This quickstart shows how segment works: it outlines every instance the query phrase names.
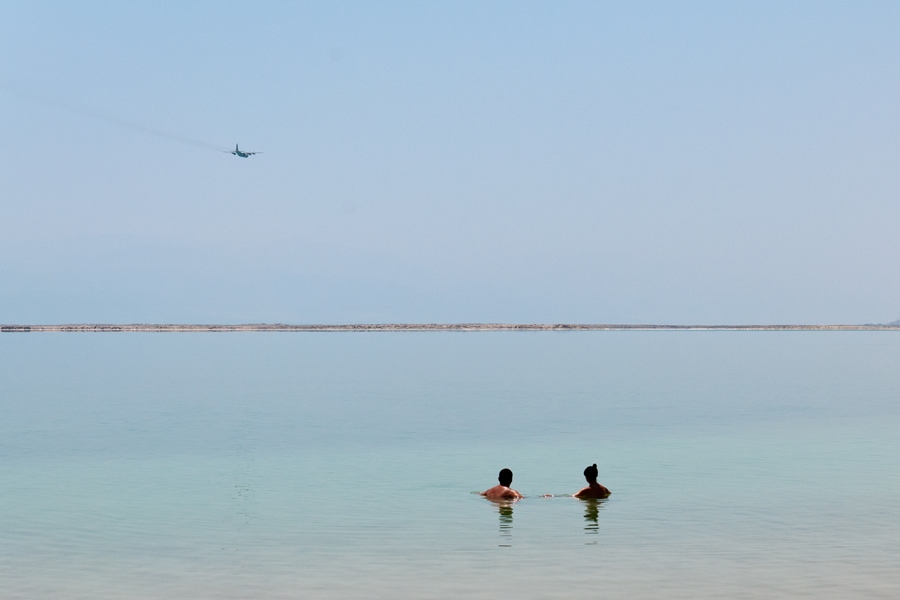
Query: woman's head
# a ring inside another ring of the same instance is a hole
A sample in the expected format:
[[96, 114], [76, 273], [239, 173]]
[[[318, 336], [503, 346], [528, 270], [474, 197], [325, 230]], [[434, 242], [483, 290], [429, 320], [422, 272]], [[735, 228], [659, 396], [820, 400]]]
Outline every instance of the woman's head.
[[596, 464], [593, 464], [585, 469], [583, 473], [585, 477], [588, 482], [593, 482], [597, 480], [598, 474], [598, 469]]

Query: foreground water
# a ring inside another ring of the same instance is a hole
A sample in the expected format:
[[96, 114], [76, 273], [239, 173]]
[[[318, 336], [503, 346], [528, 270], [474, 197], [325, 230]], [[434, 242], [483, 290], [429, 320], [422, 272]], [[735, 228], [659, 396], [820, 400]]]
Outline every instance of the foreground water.
[[[545, 332], [535, 333], [224, 334], [8, 334], [0, 337], [0, 598], [478, 598], [509, 593], [521, 598], [549, 598], [587, 594], [617, 598], [900, 597], [900, 336], [889, 332]], [[515, 471], [514, 486], [529, 497], [511, 507], [497, 507], [471, 492], [492, 486], [501, 467]], [[541, 498], [540, 494], [570, 494], [583, 484], [582, 469], [595, 461], [612, 498], [593, 504], [566, 497]]]

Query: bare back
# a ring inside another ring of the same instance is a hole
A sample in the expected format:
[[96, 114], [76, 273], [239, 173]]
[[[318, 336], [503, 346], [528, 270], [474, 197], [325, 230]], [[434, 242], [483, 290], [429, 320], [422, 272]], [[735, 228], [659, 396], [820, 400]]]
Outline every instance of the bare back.
[[524, 497], [519, 492], [509, 487], [501, 485], [497, 485], [481, 493], [481, 495], [486, 497], [487, 499], [496, 501], [499, 500], [516, 500]]
[[588, 499], [604, 499], [609, 497], [611, 493], [606, 487], [593, 481], [589, 486], [582, 489], [575, 493], [573, 496], [577, 498]]

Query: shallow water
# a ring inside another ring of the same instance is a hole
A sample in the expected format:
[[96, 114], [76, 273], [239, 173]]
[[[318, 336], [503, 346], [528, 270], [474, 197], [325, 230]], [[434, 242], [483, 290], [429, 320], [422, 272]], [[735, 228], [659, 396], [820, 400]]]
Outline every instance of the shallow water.
[[[4, 334], [0, 343], [0, 598], [476, 598], [505, 592], [530, 599], [584, 593], [624, 598], [898, 597], [900, 593], [900, 368], [900, 337], [891, 332], [487, 332], [479, 333], [167, 334]], [[509, 507], [495, 505], [472, 493], [492, 486], [501, 467], [515, 471], [514, 486], [529, 497]], [[540, 494], [570, 494], [583, 485], [582, 469], [595, 461], [612, 497], [600, 504]]]

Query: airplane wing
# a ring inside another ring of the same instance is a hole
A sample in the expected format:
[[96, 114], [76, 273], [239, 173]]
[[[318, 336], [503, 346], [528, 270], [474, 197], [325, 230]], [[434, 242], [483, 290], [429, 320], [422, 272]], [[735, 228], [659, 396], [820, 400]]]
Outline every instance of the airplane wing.
[[242, 151], [236, 148], [235, 150], [224, 150], [220, 152], [231, 154], [240, 157], [247, 157], [258, 154], [262, 154], [262, 152], [254, 152]]

